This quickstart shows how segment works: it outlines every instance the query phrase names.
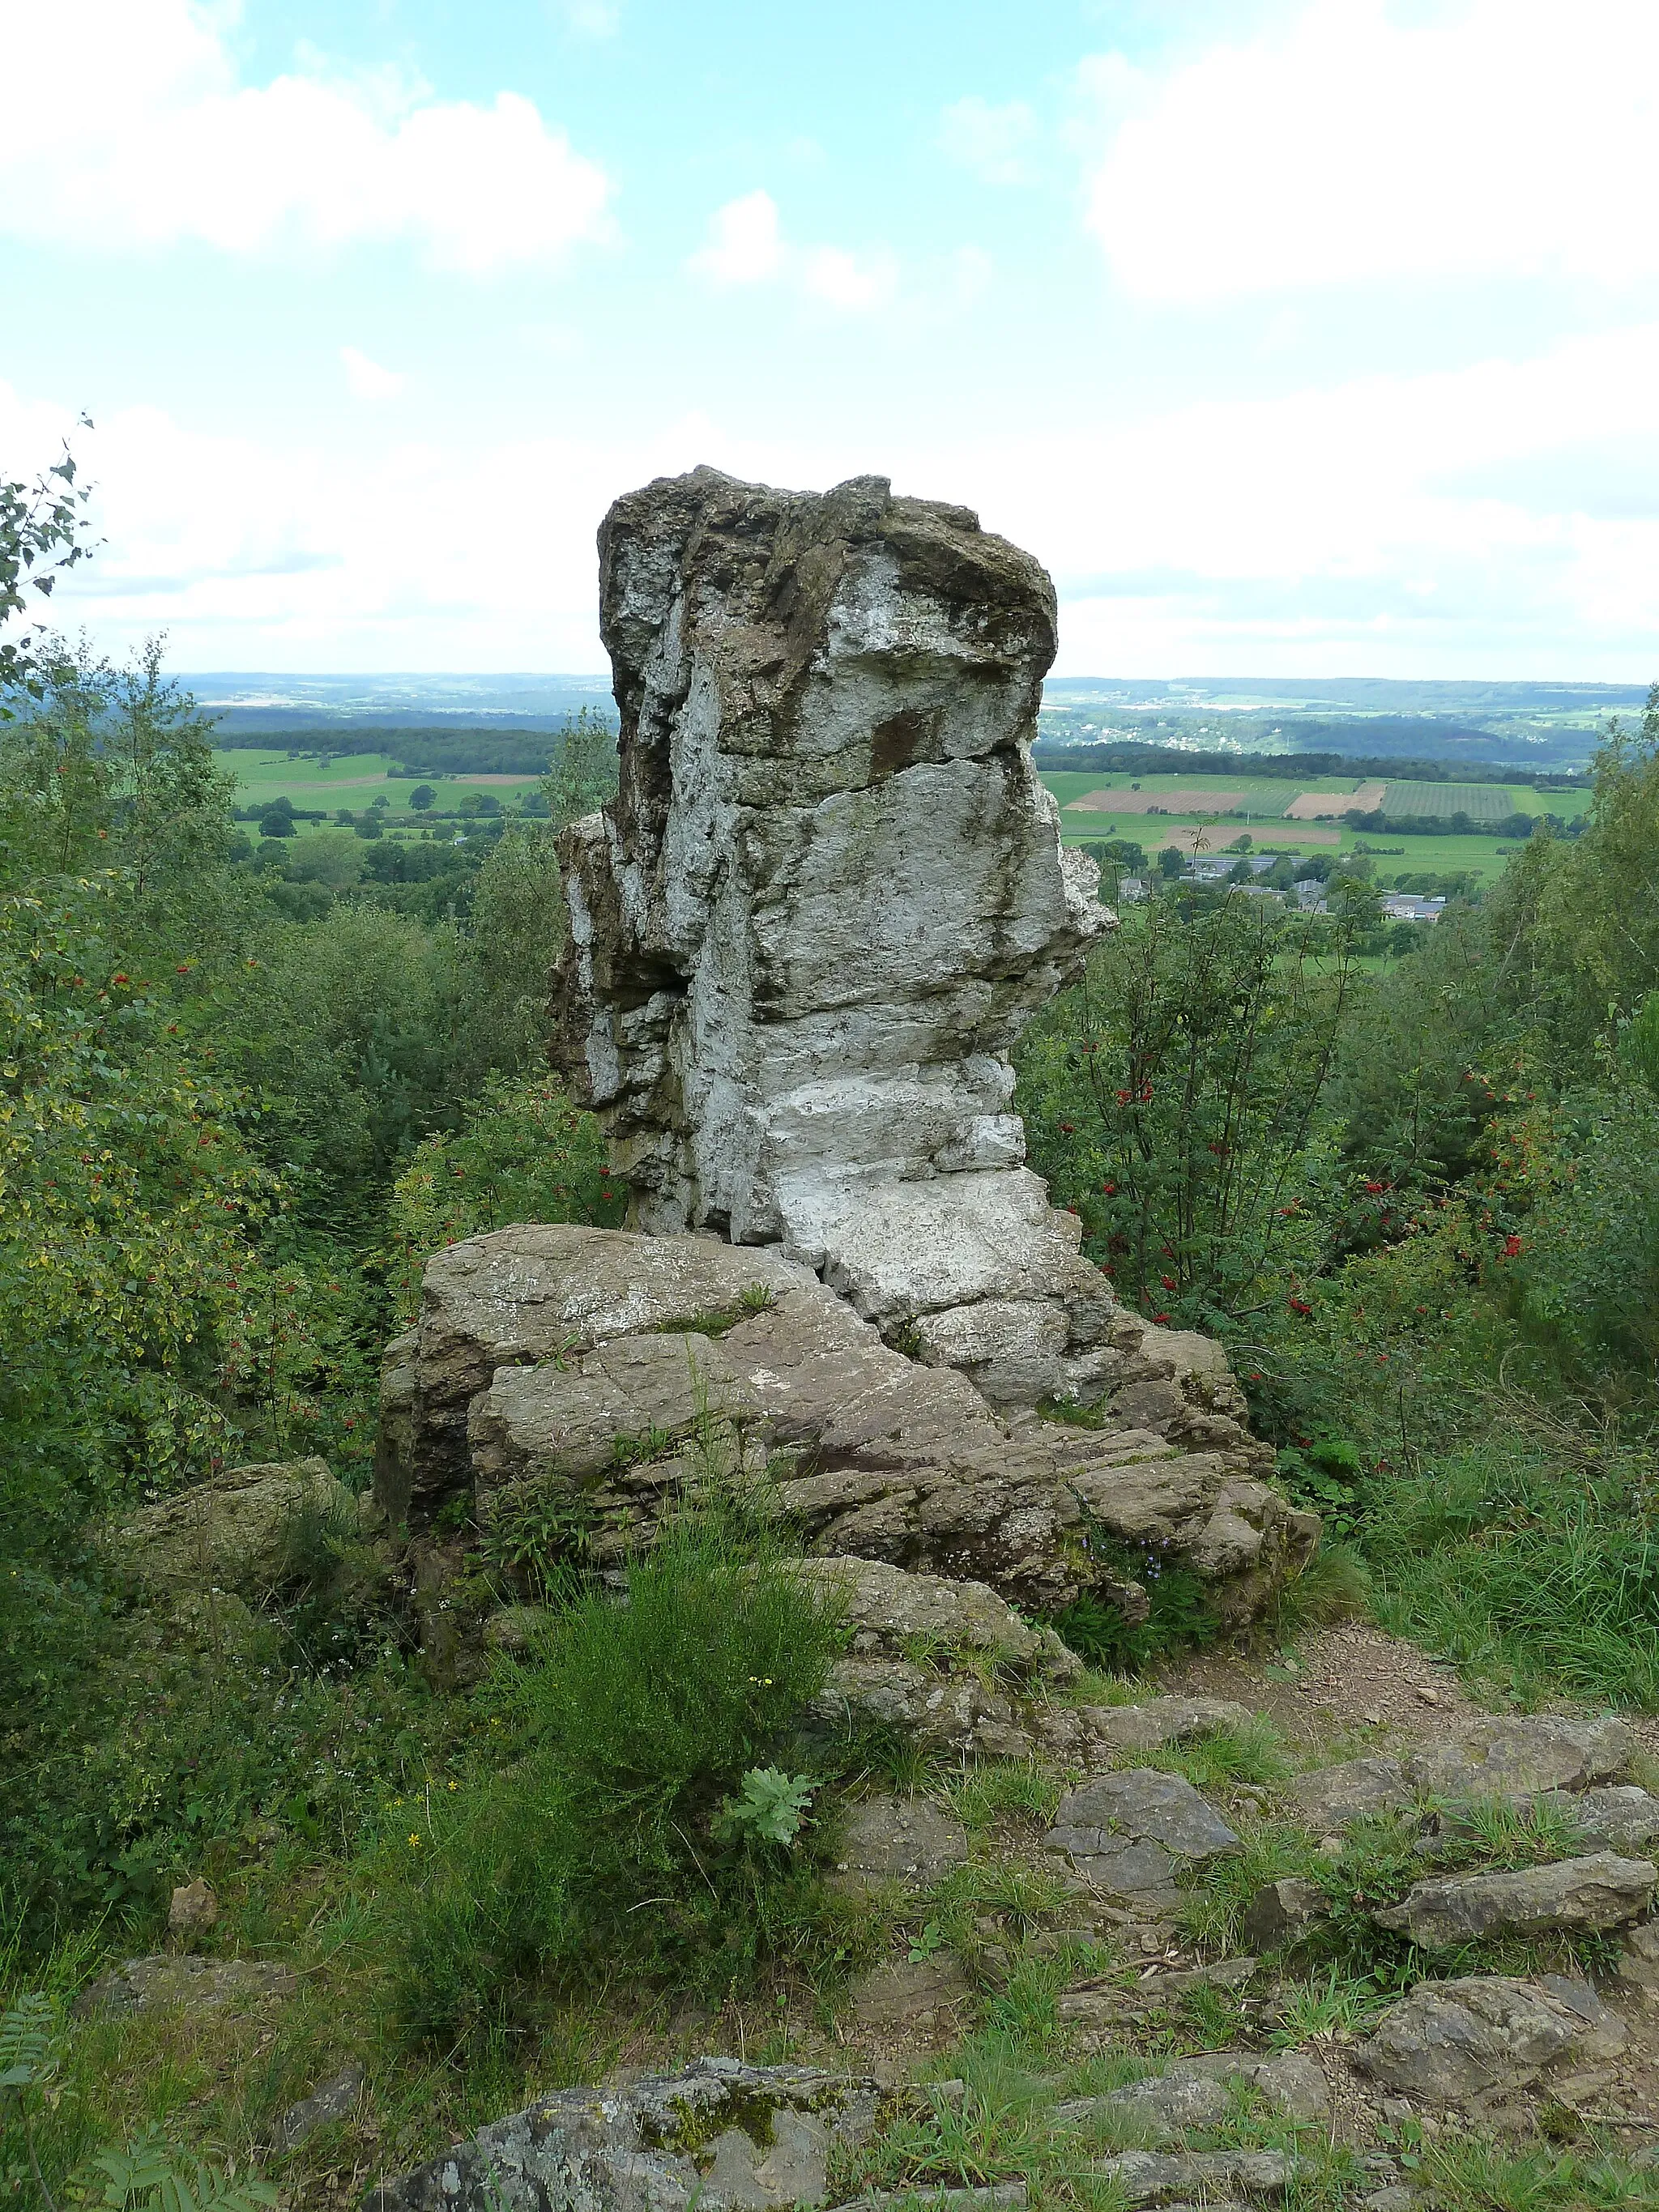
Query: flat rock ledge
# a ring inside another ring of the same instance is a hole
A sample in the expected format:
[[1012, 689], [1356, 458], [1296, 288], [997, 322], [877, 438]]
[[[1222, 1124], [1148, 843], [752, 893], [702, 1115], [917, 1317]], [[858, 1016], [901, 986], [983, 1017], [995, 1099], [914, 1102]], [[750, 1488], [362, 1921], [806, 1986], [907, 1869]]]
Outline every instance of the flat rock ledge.
[[760, 2067], [725, 2057], [706, 2057], [674, 2074], [646, 2076], [623, 2088], [569, 2089], [493, 2123], [436, 2160], [369, 2191], [362, 2212], [769, 2212], [769, 2208], [825, 2202], [831, 2148], [866, 2140], [891, 2100], [873, 2079], [801, 2067]]
[[[544, 1503], [562, 1503], [601, 1562], [647, 1536], [665, 1503], [713, 1475], [764, 1477], [816, 1554], [860, 1557], [992, 1589], [1036, 1612], [1055, 1608], [1113, 1573], [1091, 1560], [1086, 1540], [1096, 1527], [1133, 1555], [1190, 1568], [1229, 1626], [1248, 1624], [1312, 1553], [1318, 1526], [1261, 1479], [1273, 1455], [1243, 1428], [1241, 1399], [1216, 1347], [1116, 1316], [1116, 1394], [1099, 1427], [1000, 1417], [963, 1373], [906, 1357], [807, 1269], [773, 1249], [565, 1226], [521, 1225], [453, 1245], [428, 1264], [418, 1324], [389, 1347], [384, 1369], [375, 1494], [392, 1518], [420, 1535], [445, 1502], [464, 1497], [486, 1529], [532, 1486]], [[1131, 1610], [1145, 1595], [1119, 1577], [1115, 1595]]]

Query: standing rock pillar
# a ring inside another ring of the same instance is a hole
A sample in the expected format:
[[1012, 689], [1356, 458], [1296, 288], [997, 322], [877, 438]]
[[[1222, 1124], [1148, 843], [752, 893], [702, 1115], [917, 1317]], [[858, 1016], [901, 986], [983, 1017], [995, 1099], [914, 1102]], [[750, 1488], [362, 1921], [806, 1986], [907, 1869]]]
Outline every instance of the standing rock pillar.
[[611, 807], [567, 829], [561, 841], [572, 927], [556, 985], [556, 1059], [604, 1122], [647, 1232], [708, 1231], [802, 1258], [890, 1336], [907, 1329], [944, 1364], [1020, 1369], [1038, 1394], [1077, 1383], [1077, 1355], [1098, 1347], [1113, 1305], [1103, 1278], [1079, 1257], [1076, 1222], [1049, 1211], [1044, 1185], [1026, 1169], [1008, 1051], [1032, 1013], [1079, 971], [1089, 942], [1114, 921], [1097, 902], [1094, 866], [1060, 847], [1057, 808], [1030, 764], [1042, 681], [1055, 651], [1055, 596], [1042, 565], [957, 507], [892, 495], [885, 478], [856, 477], [820, 496], [747, 485], [704, 467], [619, 499], [600, 529], [601, 620], [621, 714], [621, 789]]

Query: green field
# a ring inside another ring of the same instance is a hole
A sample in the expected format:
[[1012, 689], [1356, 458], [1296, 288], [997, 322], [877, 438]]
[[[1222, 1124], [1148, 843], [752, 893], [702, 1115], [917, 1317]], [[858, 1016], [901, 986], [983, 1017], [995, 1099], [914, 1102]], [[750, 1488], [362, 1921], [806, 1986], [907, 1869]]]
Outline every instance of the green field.
[[1502, 786], [1443, 783], [1408, 781], [1388, 782], [1382, 809], [1386, 815], [1447, 818], [1461, 811], [1474, 823], [1501, 822], [1516, 811], [1537, 813], [1547, 810], [1539, 793]]
[[316, 758], [292, 758], [286, 751], [234, 749], [216, 751], [216, 765], [235, 780], [238, 803], [246, 806], [285, 796], [301, 811], [347, 808], [361, 811], [381, 796], [387, 799], [392, 813], [408, 815], [410, 795], [424, 781], [438, 793], [437, 806], [453, 809], [465, 791], [493, 791], [506, 805], [538, 784], [536, 775], [453, 775], [411, 779], [388, 773], [394, 763], [388, 757], [361, 754], [336, 757], [325, 769]]
[[[1241, 798], [1230, 813], [1078, 811], [1075, 800], [1101, 790], [1121, 791], [1141, 804], [1162, 792], [1191, 791], [1206, 781], [1192, 772], [1139, 776], [1044, 770], [1042, 780], [1060, 802], [1063, 842], [1072, 845], [1119, 837], [1138, 842], [1152, 856], [1171, 830], [1206, 826], [1209, 845], [1219, 850], [1247, 830], [1255, 848], [1334, 858], [1364, 846], [1376, 854], [1376, 872], [1386, 880], [1400, 874], [1467, 871], [1488, 882], [1500, 875], [1516, 846], [1490, 835], [1419, 836], [1355, 831], [1345, 823], [1286, 821], [1282, 813], [1300, 791], [1343, 794], [1357, 790], [1359, 778], [1323, 777], [1297, 781], [1234, 776], [1216, 780], [1217, 793], [1238, 793]], [[1385, 811], [1425, 816], [1467, 813], [1474, 819], [1500, 822], [1516, 811], [1575, 819], [1589, 803], [1588, 790], [1540, 793], [1524, 782], [1503, 786], [1402, 781], [1388, 784]]]

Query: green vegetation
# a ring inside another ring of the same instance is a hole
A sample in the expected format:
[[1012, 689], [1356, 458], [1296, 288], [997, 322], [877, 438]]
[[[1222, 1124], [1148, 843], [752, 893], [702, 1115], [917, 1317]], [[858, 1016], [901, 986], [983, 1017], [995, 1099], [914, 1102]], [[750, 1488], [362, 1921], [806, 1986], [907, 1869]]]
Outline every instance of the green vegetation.
[[1599, 750], [1580, 835], [1532, 836], [1478, 903], [1455, 903], [1384, 973], [1363, 959], [1377, 940], [1365, 879], [1345, 863], [1331, 917], [1313, 921], [1221, 889], [1171, 886], [1093, 955], [1087, 980], [1034, 1023], [1021, 1049], [1019, 1096], [1034, 1163], [1083, 1221], [1086, 1249], [1147, 1315], [1221, 1334], [1293, 1494], [1325, 1513], [1384, 1619], [1527, 1700], [1555, 1690], [1649, 1708], [1659, 1702], [1659, 1549], [1650, 1481], [1659, 1334], [1658, 1134], [1651, 1037], [1659, 1033], [1659, 901], [1650, 858], [1659, 842], [1659, 691], [1638, 729], [1612, 728]]

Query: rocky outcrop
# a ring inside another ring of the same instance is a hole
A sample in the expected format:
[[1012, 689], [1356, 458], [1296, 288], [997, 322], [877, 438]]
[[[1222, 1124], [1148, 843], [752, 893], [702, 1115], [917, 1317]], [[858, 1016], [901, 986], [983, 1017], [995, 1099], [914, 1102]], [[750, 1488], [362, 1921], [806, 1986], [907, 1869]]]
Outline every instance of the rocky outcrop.
[[156, 1591], [222, 1591], [258, 1601], [281, 1589], [302, 1566], [318, 1536], [357, 1528], [357, 1504], [321, 1458], [233, 1468], [136, 1513], [105, 1534], [104, 1548], [113, 1564], [143, 1588]]
[[883, 2112], [884, 2095], [875, 2081], [793, 2066], [761, 2067], [714, 2057], [695, 2062], [678, 2074], [644, 2076], [625, 2088], [565, 2090], [491, 2124], [431, 2163], [369, 2191], [363, 2212], [769, 2212], [769, 2208], [824, 2202], [831, 2149], [866, 2141]]
[[1067, 1794], [1056, 1809], [1054, 1825], [1044, 1839], [1048, 1849], [1068, 1857], [1085, 1878], [1103, 1888], [1124, 1895], [1161, 1894], [1173, 1887], [1177, 1874], [1240, 1850], [1241, 1840], [1183, 1777], [1154, 1769], [1137, 1769], [1103, 1777]]
[[621, 719], [621, 790], [612, 807], [567, 831], [562, 848], [573, 927], [555, 1000], [563, 1063], [603, 1116], [648, 1230], [714, 1228], [738, 1243], [784, 1242], [815, 1258], [872, 1222], [860, 1198], [885, 1184], [940, 1176], [1018, 1175], [1024, 1154], [1006, 1053], [1025, 1021], [1069, 975], [1106, 918], [1093, 902], [1088, 863], [1060, 860], [1057, 810], [1029, 761], [1042, 684], [1056, 645], [1054, 589], [1040, 564], [955, 507], [893, 496], [884, 478], [857, 477], [822, 495], [781, 492], [702, 470], [630, 493], [613, 505], [599, 532], [601, 618]]
[[465, 1495], [487, 1529], [532, 1493], [562, 1511], [589, 1555], [604, 1562], [649, 1533], [665, 1503], [712, 1477], [764, 1480], [817, 1553], [878, 1559], [906, 1570], [988, 1584], [1002, 1596], [1046, 1610], [1139, 1560], [1188, 1566], [1206, 1583], [1224, 1620], [1247, 1622], [1311, 1548], [1316, 1522], [1293, 1512], [1258, 1474], [1269, 1455], [1231, 1416], [1187, 1394], [1183, 1370], [1157, 1330], [1122, 1316], [1121, 1334], [1135, 1338], [1130, 1425], [1085, 1427], [1039, 1420], [1011, 1427], [961, 1373], [908, 1359], [802, 1267], [775, 1252], [702, 1239], [550, 1226], [508, 1229], [448, 1248], [428, 1266], [419, 1324], [390, 1348], [385, 1371], [376, 1493], [392, 1517], [421, 1528], [444, 1499]]
[[1557, 1930], [1601, 1930], [1631, 1922], [1649, 1907], [1659, 1872], [1651, 1861], [1624, 1858], [1607, 1851], [1518, 1871], [1442, 1877], [1416, 1883], [1399, 1904], [1373, 1915], [1380, 1926], [1406, 1935], [1423, 1948], [1449, 1948], [1493, 1936], [1531, 1936]]
[[[419, 1324], [387, 1354], [376, 1492], [394, 1519], [419, 1529], [444, 1499], [466, 1496], [487, 1530], [532, 1487], [602, 1565], [649, 1534], [664, 1504], [711, 1478], [769, 1481], [812, 1548], [970, 1581], [1043, 1609], [1096, 1587], [1134, 1618], [1146, 1566], [1190, 1568], [1229, 1626], [1249, 1622], [1310, 1551], [1317, 1528], [1267, 1486], [1273, 1454], [1249, 1436], [1244, 1398], [1216, 1344], [1127, 1314], [1024, 1159], [1009, 1048], [1113, 918], [1095, 902], [1093, 865], [1060, 849], [1057, 811], [1029, 755], [1042, 679], [1054, 653], [1054, 594], [1040, 565], [958, 507], [894, 497], [884, 479], [858, 478], [820, 497], [740, 484], [707, 469], [649, 485], [616, 503], [600, 531], [601, 617], [621, 718], [619, 795], [559, 842], [570, 927], [556, 984], [556, 1057], [604, 1121], [642, 1235], [523, 1227], [456, 1245], [429, 1264]], [[1087, 1427], [1028, 1418], [1061, 1410]]]
[[1537, 1980], [1482, 1976], [1420, 1984], [1384, 2016], [1374, 2037], [1356, 2056], [1360, 2069], [1383, 2087], [1433, 2103], [1462, 2102], [1506, 2095], [1528, 2086], [1556, 2064], [1618, 2055], [1628, 2039], [1624, 2022], [1583, 1983], [1551, 1975]]
[[1045, 1185], [1027, 1170], [1008, 1051], [1033, 1012], [1079, 970], [1088, 944], [1115, 921], [1097, 902], [1094, 864], [1061, 848], [1057, 808], [1030, 760], [1041, 683], [1054, 649], [1054, 589], [1039, 563], [954, 506], [893, 497], [884, 479], [857, 478], [819, 497], [742, 484], [703, 468], [617, 501], [600, 532], [601, 617], [621, 719], [619, 796], [560, 839], [571, 927], [555, 988], [556, 1058], [604, 1121], [641, 1227], [657, 1235], [700, 1229], [801, 1258], [866, 1319], [925, 1361], [963, 1368], [998, 1407], [1100, 1399], [1122, 1362], [1106, 1279], [1081, 1257], [1077, 1219], [1048, 1208]]

